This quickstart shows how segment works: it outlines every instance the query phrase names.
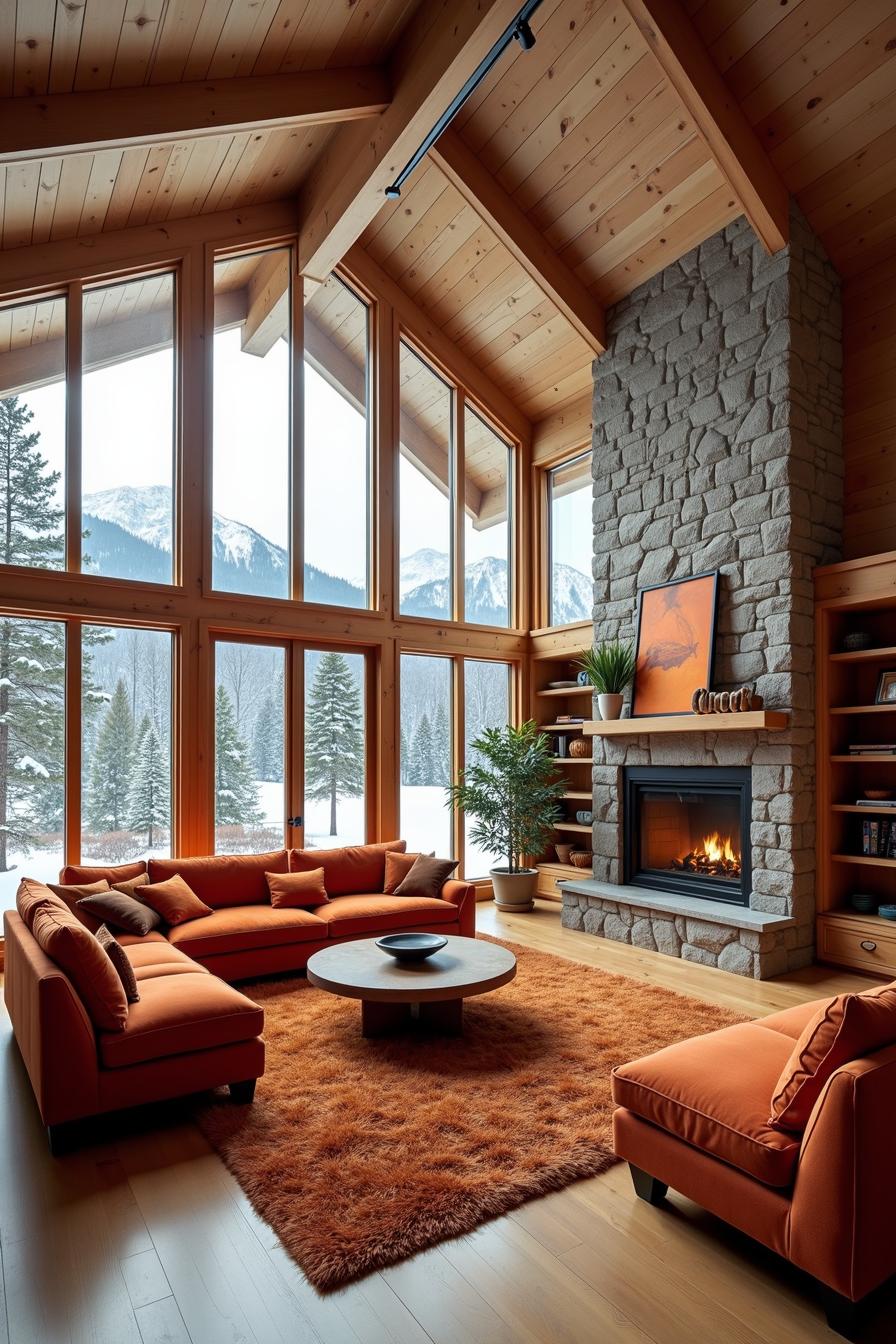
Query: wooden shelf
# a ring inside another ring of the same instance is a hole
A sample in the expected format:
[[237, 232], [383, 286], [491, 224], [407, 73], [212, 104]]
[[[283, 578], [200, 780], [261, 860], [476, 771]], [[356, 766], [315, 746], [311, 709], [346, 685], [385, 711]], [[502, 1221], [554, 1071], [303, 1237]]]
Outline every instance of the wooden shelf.
[[858, 814], [872, 814], [891, 817], [896, 821], [896, 808], [877, 805], [870, 799], [867, 805], [853, 804], [831, 804], [831, 810], [835, 812]]
[[588, 686], [576, 686], [574, 687], [564, 688], [544, 689], [538, 690], [534, 693], [540, 697], [564, 697], [576, 695], [586, 695], [590, 697], [594, 694], [592, 687]]
[[831, 706], [829, 712], [833, 715], [852, 715], [865, 714], [896, 713], [896, 702], [889, 704], [880, 704], [849, 706]]
[[739, 713], [697, 715], [691, 714], [646, 717], [604, 721], [590, 721], [581, 726], [584, 735], [603, 737], [664, 733], [700, 733], [728, 731], [782, 730], [789, 725], [790, 717], [788, 712], [771, 710], [758, 710]]
[[585, 720], [579, 720], [578, 722], [558, 723], [539, 725], [538, 728], [540, 732], [551, 733], [567, 732], [581, 734], [584, 726]]
[[593, 799], [592, 793], [588, 791], [576, 791], [575, 790], [565, 792], [560, 795], [561, 799], [571, 801], [586, 801], [591, 803]]
[[561, 823], [555, 823], [553, 829], [560, 831], [566, 831], [591, 836], [592, 832], [592, 826], [569, 822], [563, 822]]
[[862, 762], [896, 762], [896, 753], [876, 753], [870, 754], [866, 753], [861, 755], [843, 754], [835, 754], [830, 757], [831, 762], [843, 763], [847, 762], [851, 763]]
[[576, 765], [593, 765], [593, 760], [591, 756], [587, 757], [555, 756], [550, 758], [556, 763], [560, 763]]
[[[889, 920], [877, 914], [859, 911], [852, 908], [839, 907], [823, 912], [824, 918], [831, 919], [861, 921], [863, 925], [867, 924], [871, 930], [875, 928], [882, 932], [888, 932], [892, 935], [896, 934], [896, 921]], [[887, 903], [881, 900], [881, 904]]]
[[839, 854], [835, 853], [830, 856], [833, 862], [896, 869], [896, 859], [885, 858], [878, 856]]
[[896, 646], [887, 646], [873, 649], [840, 652], [828, 654], [831, 662], [866, 662], [891, 658], [896, 659]]

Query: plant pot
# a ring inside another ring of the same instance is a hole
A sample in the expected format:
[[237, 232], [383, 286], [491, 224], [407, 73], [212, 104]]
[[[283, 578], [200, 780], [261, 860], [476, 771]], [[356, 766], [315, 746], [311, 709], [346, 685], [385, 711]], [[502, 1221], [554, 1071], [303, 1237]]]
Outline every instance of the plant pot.
[[494, 901], [498, 909], [518, 913], [532, 910], [534, 905], [534, 896], [538, 873], [536, 869], [525, 869], [515, 873], [508, 872], [506, 868], [492, 868], [489, 873], [493, 886]]
[[598, 694], [597, 699], [599, 712], [603, 721], [616, 720], [620, 719], [623, 702], [623, 695], [619, 693], [612, 694]]
[[555, 850], [558, 861], [563, 864], [569, 864], [573, 845], [569, 843], [563, 843], [561, 842], [554, 845]]

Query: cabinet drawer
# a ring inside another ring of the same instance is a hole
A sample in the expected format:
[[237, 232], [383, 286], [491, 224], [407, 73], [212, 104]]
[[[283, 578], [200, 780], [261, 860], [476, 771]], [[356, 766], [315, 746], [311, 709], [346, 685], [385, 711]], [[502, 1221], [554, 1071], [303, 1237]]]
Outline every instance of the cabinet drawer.
[[820, 959], [858, 968], [896, 976], [896, 926], [891, 934], [887, 929], [882, 933], [876, 921], [873, 928], [863, 928], [856, 923], [822, 918], [818, 921], [818, 954]]
[[570, 874], [564, 870], [553, 870], [548, 866], [540, 866], [538, 870], [538, 877], [536, 885], [536, 894], [540, 897], [562, 902], [562, 888], [558, 885], [558, 881], [569, 880]]

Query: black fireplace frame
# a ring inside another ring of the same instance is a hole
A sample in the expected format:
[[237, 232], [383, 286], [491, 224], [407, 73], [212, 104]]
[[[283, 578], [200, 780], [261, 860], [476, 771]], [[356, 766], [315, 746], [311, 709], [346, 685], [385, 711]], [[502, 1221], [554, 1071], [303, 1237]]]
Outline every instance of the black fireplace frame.
[[[749, 767], [703, 767], [631, 766], [624, 768], [623, 839], [625, 884], [673, 894], [677, 893], [744, 907], [749, 907], [751, 888], [751, 837], [752, 803], [751, 771]], [[642, 868], [640, 862], [640, 828], [637, 824], [639, 789], [660, 787], [673, 791], [698, 790], [702, 793], [718, 793], [726, 796], [739, 795], [741, 830], [741, 869], [739, 893], [735, 894], [731, 882], [706, 876], [697, 877], [671, 870], [662, 872]]]

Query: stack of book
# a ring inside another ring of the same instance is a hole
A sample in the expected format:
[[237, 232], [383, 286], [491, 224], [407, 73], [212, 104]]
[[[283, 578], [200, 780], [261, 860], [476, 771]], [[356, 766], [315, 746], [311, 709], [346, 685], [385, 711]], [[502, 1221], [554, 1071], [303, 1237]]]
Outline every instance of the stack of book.
[[892, 819], [865, 818], [862, 822], [862, 856], [882, 857], [896, 860], [896, 817]]
[[859, 757], [869, 755], [878, 755], [883, 754], [896, 755], [896, 743], [873, 744], [863, 743], [858, 744], [852, 744], [848, 747], [848, 751], [851, 756]]
[[560, 724], [577, 724], [585, 722], [584, 716], [577, 716], [568, 714], [556, 715], [555, 723]]

